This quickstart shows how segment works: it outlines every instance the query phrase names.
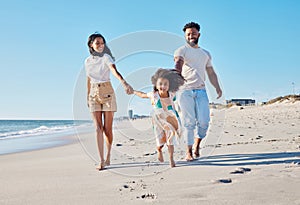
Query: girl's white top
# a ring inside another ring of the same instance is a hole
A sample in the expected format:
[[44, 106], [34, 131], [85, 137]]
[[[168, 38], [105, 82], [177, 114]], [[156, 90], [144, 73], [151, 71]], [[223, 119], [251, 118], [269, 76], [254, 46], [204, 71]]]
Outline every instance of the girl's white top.
[[111, 57], [111, 56], [105, 53], [102, 57], [90, 55], [85, 61], [85, 66], [86, 74], [90, 79], [92, 84], [93, 83], [99, 83], [106, 82], [110, 81], [110, 70], [109, 66], [112, 64], [114, 64], [114, 60]]

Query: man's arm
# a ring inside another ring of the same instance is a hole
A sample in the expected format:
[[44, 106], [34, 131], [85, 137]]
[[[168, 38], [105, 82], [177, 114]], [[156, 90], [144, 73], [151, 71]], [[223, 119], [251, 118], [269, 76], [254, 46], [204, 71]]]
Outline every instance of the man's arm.
[[213, 68], [214, 67], [209, 66], [211, 67], [206, 67], [206, 71], [208, 75], [208, 77], [211, 83], [215, 88], [218, 95], [217, 99], [219, 99], [222, 95], [222, 91], [219, 84], [217, 76]]
[[174, 58], [175, 64], [175, 68], [177, 71], [177, 72], [181, 74], [183, 65], [184, 64], [184, 60], [183, 57], [179, 56], [175, 56]]

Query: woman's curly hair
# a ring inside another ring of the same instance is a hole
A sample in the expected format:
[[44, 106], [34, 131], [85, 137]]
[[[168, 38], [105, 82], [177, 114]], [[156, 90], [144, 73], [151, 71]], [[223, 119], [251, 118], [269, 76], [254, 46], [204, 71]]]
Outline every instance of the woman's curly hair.
[[151, 81], [154, 86], [154, 91], [158, 91], [158, 89], [156, 87], [156, 83], [159, 78], [164, 78], [168, 80], [169, 82], [169, 91], [172, 92], [176, 92], [179, 88], [180, 86], [184, 84], [185, 81], [183, 77], [174, 69], [167, 69], [159, 68], [156, 72], [151, 78]]

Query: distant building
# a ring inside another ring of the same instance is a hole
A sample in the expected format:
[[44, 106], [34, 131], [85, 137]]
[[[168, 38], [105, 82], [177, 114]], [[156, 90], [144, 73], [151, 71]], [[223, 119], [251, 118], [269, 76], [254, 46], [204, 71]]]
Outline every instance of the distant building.
[[131, 109], [127, 111], [129, 112], [128, 113], [129, 119], [133, 119], [133, 110]]
[[132, 116], [134, 117], [132, 118], [137, 119], [141, 119], [148, 118], [151, 116], [144, 115], [140, 115], [136, 114]]
[[245, 106], [246, 105], [255, 105], [255, 100], [251, 99], [233, 99], [225, 101], [228, 103], [226, 104], [233, 104]]
[[224, 105], [220, 103], [216, 103], [213, 102], [209, 103], [209, 107], [212, 108], [214, 108], [215, 109], [224, 107]]

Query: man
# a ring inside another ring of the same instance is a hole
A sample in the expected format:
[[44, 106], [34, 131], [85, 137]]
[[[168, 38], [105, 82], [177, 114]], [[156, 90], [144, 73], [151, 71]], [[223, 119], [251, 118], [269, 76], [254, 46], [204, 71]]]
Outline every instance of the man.
[[[194, 153], [195, 157], [199, 157], [199, 148], [201, 140], [205, 137], [208, 129], [210, 118], [208, 98], [205, 87], [205, 71], [211, 83], [216, 90], [219, 99], [222, 95], [222, 91], [219, 85], [217, 76], [213, 68], [209, 52], [199, 47], [198, 42], [200, 35], [200, 25], [194, 22], [190, 22], [185, 25], [183, 29], [187, 44], [177, 49], [174, 54], [175, 66], [176, 70], [185, 78], [185, 84], [180, 89], [178, 93], [178, 103], [181, 111], [183, 130], [183, 137], [186, 139], [187, 145], [186, 161], [190, 161], [194, 160], [192, 149], [194, 144]], [[195, 137], [194, 132], [195, 128], [197, 128], [197, 134]]]

